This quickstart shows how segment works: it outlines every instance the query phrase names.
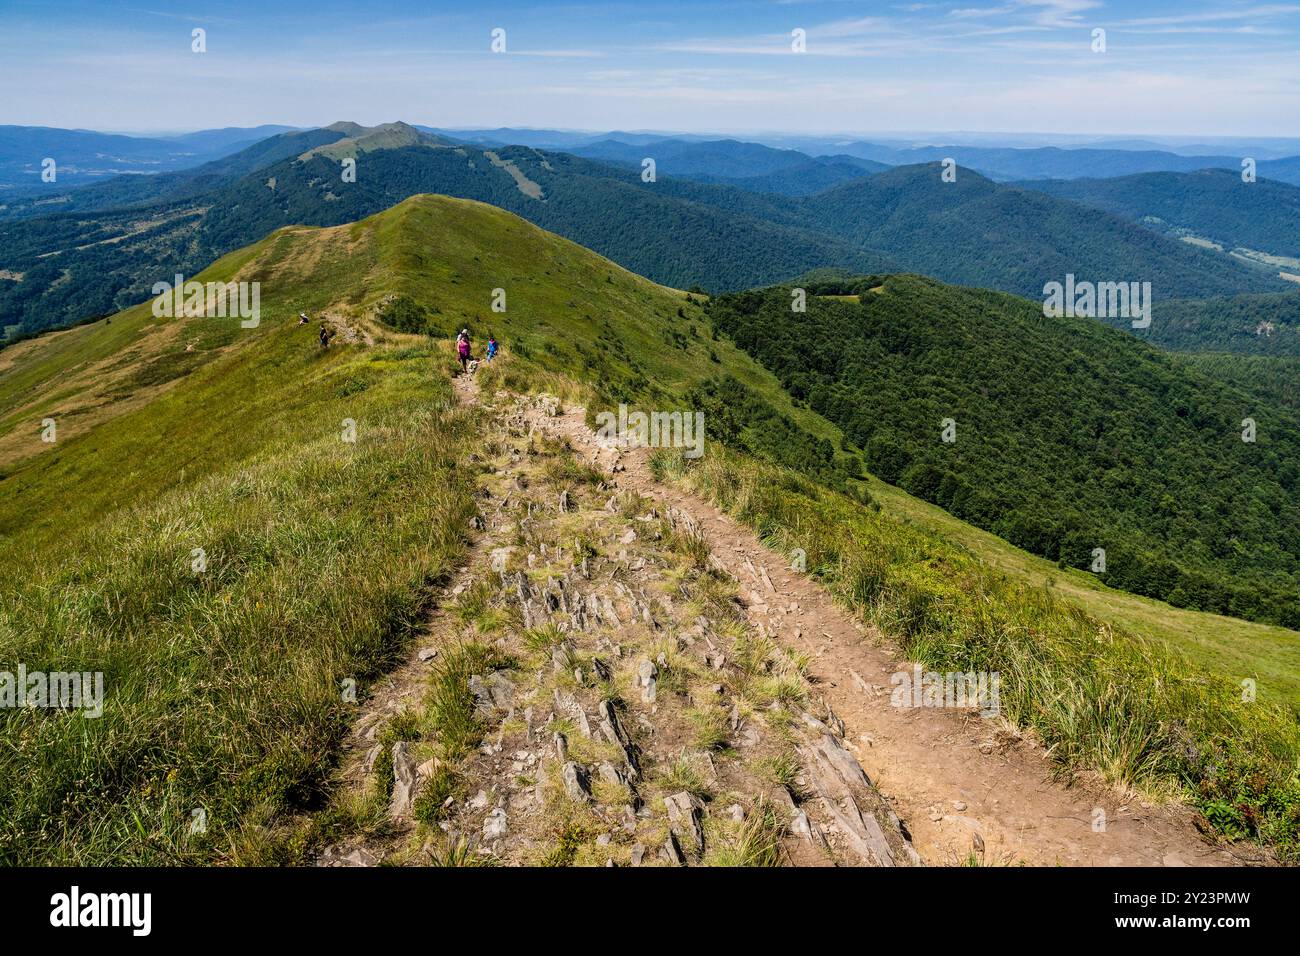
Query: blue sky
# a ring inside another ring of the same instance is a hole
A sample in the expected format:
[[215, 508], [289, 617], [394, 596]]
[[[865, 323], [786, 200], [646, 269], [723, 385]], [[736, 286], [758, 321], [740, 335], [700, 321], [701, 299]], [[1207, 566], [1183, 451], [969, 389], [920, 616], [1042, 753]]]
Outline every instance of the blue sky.
[[[0, 123], [134, 130], [172, 130], [269, 123], [316, 125], [344, 118], [368, 124], [397, 119], [445, 127], [513, 125], [562, 128], [863, 133], [904, 130], [1022, 131], [1082, 134], [1296, 136], [1300, 129], [1300, 3], [1196, 0], [960, 0], [946, 2], [826, 0], [570, 3], [310, 0], [161, 3], [148, 0], [6, 0], [0, 8]], [[191, 29], [207, 30], [207, 53], [191, 53]], [[491, 53], [491, 30], [505, 29], [507, 53]], [[807, 52], [791, 52], [791, 30], [806, 31]], [[1106, 29], [1106, 53], [1092, 52], [1095, 28]]]

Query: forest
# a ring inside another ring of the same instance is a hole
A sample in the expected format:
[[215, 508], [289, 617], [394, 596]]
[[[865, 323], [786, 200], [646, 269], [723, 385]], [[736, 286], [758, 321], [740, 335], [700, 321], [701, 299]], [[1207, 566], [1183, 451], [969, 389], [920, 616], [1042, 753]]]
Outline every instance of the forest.
[[862, 449], [871, 473], [1035, 553], [1074, 568], [1095, 570], [1104, 551], [1103, 580], [1111, 586], [1185, 607], [1296, 627], [1300, 620], [1300, 419], [1293, 410], [1265, 403], [1257, 391], [1222, 383], [1127, 335], [1090, 320], [1044, 317], [1041, 305], [1000, 293], [951, 287], [920, 276], [810, 282], [804, 312], [797, 311], [793, 288], [781, 286], [721, 296], [708, 303], [718, 329], [776, 373], [794, 397], [842, 427], [851, 450]]

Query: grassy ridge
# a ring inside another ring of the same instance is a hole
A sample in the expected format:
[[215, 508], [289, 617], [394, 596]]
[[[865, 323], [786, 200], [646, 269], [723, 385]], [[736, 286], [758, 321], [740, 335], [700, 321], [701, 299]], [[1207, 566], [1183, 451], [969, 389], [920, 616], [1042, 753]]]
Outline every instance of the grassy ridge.
[[[962, 549], [829, 491], [808, 477], [858, 490], [835, 427], [789, 399], [773, 376], [713, 330], [700, 305], [490, 206], [422, 196], [362, 222], [326, 230], [286, 229], [218, 264], [205, 278], [255, 278], [263, 283], [263, 326], [238, 334], [203, 320], [154, 320], [146, 307], [0, 353], [20, 357], [0, 383], [0, 667], [104, 670], [107, 696], [104, 718], [25, 711], [0, 712], [0, 774], [23, 785], [0, 792], [0, 862], [141, 862], [256, 861], [263, 827], [314, 800], [349, 712], [339, 682], [365, 679], [391, 662], [438, 576], [455, 560], [472, 501], [462, 465], [477, 440], [477, 423], [450, 409], [449, 353], [426, 338], [469, 325], [478, 344], [495, 331], [507, 358], [481, 372], [483, 389], [539, 387], [582, 397], [591, 412], [621, 400], [658, 408], [704, 407], [733, 450], [712, 446], [704, 464], [684, 474], [768, 535], [792, 535], [819, 574], [925, 660], [994, 663], [1015, 677], [1014, 708], [1068, 763], [1101, 767], [1112, 779], [1187, 789], [1223, 832], [1260, 835], [1286, 851], [1294, 843], [1296, 734], [1293, 713], [1268, 703], [1272, 687], [1261, 678], [1261, 704], [1235, 701], [1236, 688], [1203, 676], [1150, 640], [1124, 635], [1043, 591], [994, 574]], [[376, 338], [375, 346], [316, 347], [313, 326], [296, 326], [298, 309], [337, 316]], [[425, 337], [391, 334], [370, 319], [396, 297], [407, 299]], [[52, 405], [61, 426], [57, 445], [36, 447], [40, 419]], [[190, 836], [191, 812], [208, 813], [208, 833]], [[356, 445], [339, 440], [345, 417], [358, 423]], [[194, 547], [207, 551], [208, 571], [190, 572]], [[506, 289], [506, 312], [490, 311], [493, 288]], [[799, 474], [756, 461], [746, 453], [795, 466]], [[826, 474], [807, 465], [832, 448]], [[871, 484], [890, 511], [889, 486]]]
[[[154, 319], [147, 303], [91, 326], [23, 343], [5, 352], [0, 396], [0, 669], [103, 671], [106, 680], [103, 718], [25, 709], [0, 711], [0, 776], [23, 783], [0, 792], [0, 863], [158, 863], [295, 859], [266, 838], [284, 816], [315, 801], [350, 713], [340, 682], [364, 682], [392, 662], [437, 579], [456, 558], [473, 504], [466, 462], [475, 442], [476, 423], [452, 409], [447, 344], [389, 332], [370, 317], [394, 296], [410, 297], [434, 334], [469, 325], [480, 344], [489, 330], [556, 379], [602, 380], [614, 395], [672, 396], [711, 378], [722, 365], [750, 390], [830, 436], [832, 427], [792, 408], [774, 379], [727, 342], [708, 344], [699, 305], [490, 206], [424, 196], [366, 221], [326, 230], [289, 228], [227, 258], [196, 278], [262, 282], [262, 322], [254, 331], [219, 319]], [[377, 343], [319, 349], [313, 324], [297, 326], [299, 310], [333, 316]], [[58, 442], [40, 443], [40, 421], [48, 415], [58, 422]], [[491, 313], [492, 289], [507, 289], [507, 312]], [[207, 833], [189, 834], [194, 810], [206, 813]], [[340, 440], [345, 417], [358, 425], [355, 445]], [[207, 571], [192, 572], [193, 549], [206, 552]]]
[[[21, 783], [0, 792], [0, 863], [166, 863], [255, 858], [260, 834], [277, 816], [314, 799], [352, 710], [341, 682], [355, 680], [358, 692], [394, 658], [436, 580], [456, 561], [473, 507], [471, 483], [457, 466], [467, 455], [471, 426], [458, 411], [433, 347], [414, 345], [318, 348], [314, 326], [297, 327], [297, 310], [347, 315], [384, 289], [367, 281], [375, 249], [348, 231], [280, 233], [216, 266], [200, 279], [246, 278], [263, 282], [262, 325], [248, 332], [223, 319], [156, 320], [144, 305], [104, 323], [23, 345], [34, 352], [0, 393], [9, 438], [0, 504], [0, 669], [103, 671], [105, 698], [103, 717], [25, 709], [0, 711], [0, 776]], [[200, 354], [161, 391], [143, 383], [172, 362]], [[33, 448], [45, 408], [60, 424], [58, 442]], [[189, 833], [195, 809], [206, 816], [206, 833]], [[356, 443], [343, 441], [343, 419], [356, 422]], [[195, 548], [205, 551], [206, 571], [193, 571]]]

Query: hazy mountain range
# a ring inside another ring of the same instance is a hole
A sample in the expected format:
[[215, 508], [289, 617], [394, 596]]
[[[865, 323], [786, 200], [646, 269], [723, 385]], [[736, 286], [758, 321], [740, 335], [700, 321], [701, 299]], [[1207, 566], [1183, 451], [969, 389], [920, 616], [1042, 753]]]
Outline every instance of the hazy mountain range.
[[[1285, 265], [1185, 241], [1171, 230], [1196, 231], [1208, 222], [1238, 223], [1233, 233], [1213, 233], [1264, 255], [1286, 255], [1286, 236], [1294, 219], [1296, 186], [1264, 180], [1246, 187], [1228, 171], [1200, 178], [1214, 185], [1196, 212], [1156, 223], [1138, 200], [1105, 202], [1079, 185], [1077, 197], [1056, 183], [1001, 184], [961, 166], [949, 183], [940, 164], [891, 166], [847, 154], [823, 157], [732, 140], [651, 140], [637, 146], [608, 137], [569, 153], [518, 146], [485, 148], [399, 123], [370, 128], [340, 122], [321, 129], [284, 131], [199, 166], [147, 176], [124, 176], [69, 190], [50, 184], [47, 195], [13, 199], [0, 208], [0, 218], [9, 220], [0, 241], [0, 314], [12, 337], [105, 314], [142, 298], [159, 276], [193, 271], [285, 224], [333, 225], [373, 214], [415, 193], [438, 193], [483, 201], [506, 208], [661, 283], [723, 291], [788, 279], [810, 269], [832, 267], [859, 272], [916, 271], [948, 281], [1040, 297], [1044, 283], [1072, 274], [1104, 280], [1149, 282], [1158, 301], [1286, 291]], [[1263, 200], [1274, 212], [1267, 227], [1250, 228], [1250, 211]], [[1182, 181], [1157, 179], [1143, 194], [1182, 190]], [[656, 177], [647, 182], [641, 161], [647, 152], [655, 159]], [[344, 159], [356, 159], [356, 182], [343, 179]], [[213, 141], [239, 143], [234, 131]], [[1053, 163], [1072, 151], [1050, 150]]]

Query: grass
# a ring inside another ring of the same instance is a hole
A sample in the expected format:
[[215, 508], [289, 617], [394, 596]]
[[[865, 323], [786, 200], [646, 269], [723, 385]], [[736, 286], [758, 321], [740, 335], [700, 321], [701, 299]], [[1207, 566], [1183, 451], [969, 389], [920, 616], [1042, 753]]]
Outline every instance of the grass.
[[593, 835], [580, 823], [573, 821], [565, 821], [556, 828], [556, 841], [553, 847], [540, 857], [537, 865], [544, 867], [567, 867], [573, 865], [581, 849]]
[[991, 534], [963, 522], [939, 508], [872, 477], [869, 485], [870, 493], [886, 513], [936, 533], [978, 555], [986, 564], [1033, 587], [1049, 587], [1053, 592], [1126, 631], [1143, 634], [1171, 644], [1200, 666], [1237, 682], [1247, 678], [1255, 679], [1260, 697], [1300, 705], [1300, 635], [1294, 630], [1207, 613], [1187, 610], [1104, 586], [1096, 575], [1074, 569], [1060, 569], [1055, 562], [1032, 555]]
[[763, 772], [773, 783], [784, 788], [794, 797], [802, 797], [802, 789], [799, 785], [798, 779], [802, 772], [802, 767], [796, 753], [792, 750], [786, 750], [764, 760], [760, 768]]
[[446, 760], [457, 761], [471, 753], [482, 740], [484, 725], [476, 710], [475, 701], [469, 690], [470, 676], [485, 674], [509, 664], [494, 650], [479, 643], [467, 643], [446, 650], [440, 657], [431, 680], [431, 688], [426, 698], [429, 726]]
[[522, 636], [524, 643], [531, 651], [544, 655], [549, 660], [552, 649], [560, 645], [564, 641], [565, 636], [552, 621], [548, 621], [539, 626], [525, 631]]
[[703, 769], [701, 765], [708, 762], [701, 755], [682, 752], [669, 762], [665, 762], [659, 769], [654, 780], [655, 787], [663, 794], [670, 795], [684, 791], [702, 800], [709, 800], [712, 796], [712, 787], [707, 770]]
[[[471, 489], [434, 447], [452, 450], [464, 435], [456, 418], [404, 415], [377, 425], [353, 447], [327, 434], [118, 513], [60, 545], [64, 558], [7, 570], [0, 608], [0, 644], [5, 662], [22, 661], [30, 669], [103, 671], [107, 700], [102, 718], [25, 710], [0, 712], [0, 776], [23, 784], [0, 791], [0, 859], [6, 863], [191, 863], [209, 857], [273, 813], [309, 803], [326, 774], [353, 709], [345, 681], [360, 687], [391, 663], [415, 626], [430, 587], [457, 561], [472, 506]], [[206, 810], [209, 831], [199, 839], [184, 827], [195, 807]], [[192, 549], [206, 551], [207, 571], [191, 571]]]
[[488, 635], [499, 631], [510, 622], [510, 615], [496, 602], [496, 591], [491, 582], [481, 578], [460, 594], [452, 609], [452, 613], [462, 625], [473, 627], [480, 635]]
[[461, 798], [463, 789], [459, 776], [447, 766], [440, 764], [423, 783], [419, 793], [412, 806], [413, 815], [416, 820], [432, 827], [448, 815], [447, 801]]
[[687, 716], [694, 728], [694, 745], [704, 751], [718, 751], [727, 747], [729, 739], [728, 715], [718, 706], [709, 706], [688, 711]]
[[479, 867], [496, 865], [495, 861], [490, 857], [476, 853], [471, 843], [463, 838], [447, 838], [442, 844], [432, 847], [429, 853], [429, 865], [435, 867]]
[[[434, 589], [461, 558], [473, 505], [472, 473], [463, 465], [472, 430], [428, 346], [319, 349], [293, 319], [299, 309], [346, 311], [385, 291], [383, 281], [366, 281], [376, 250], [291, 230], [223, 260], [199, 278], [251, 277], [263, 282], [263, 323], [254, 331], [215, 319], [156, 320], [145, 305], [120, 314], [112, 321], [46, 336], [5, 352], [0, 403], [0, 669], [103, 671], [106, 703], [102, 717], [28, 709], [0, 711], [0, 777], [22, 785], [0, 787], [0, 863], [173, 865], [228, 858], [257, 863], [260, 852], [294, 854], [265, 837], [278, 821], [317, 803], [365, 684], [398, 660]], [[155, 370], [177, 361], [187, 342], [204, 352], [203, 360], [174, 381]], [[27, 429], [50, 409], [61, 427], [55, 445], [34, 443]], [[191, 812], [206, 813], [207, 832], [190, 833]], [[356, 442], [343, 441], [342, 421], [356, 421]]]
[[782, 864], [781, 841], [786, 831], [773, 808], [768, 802], [760, 799], [741, 822], [711, 817], [706, 837], [706, 850], [703, 862], [706, 866], [725, 867], [774, 867]]

